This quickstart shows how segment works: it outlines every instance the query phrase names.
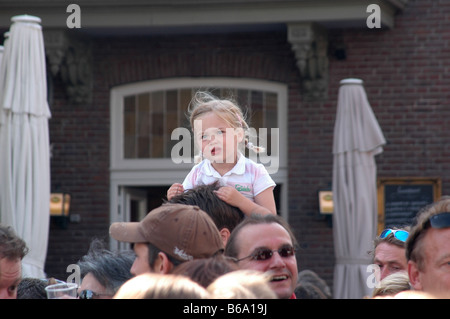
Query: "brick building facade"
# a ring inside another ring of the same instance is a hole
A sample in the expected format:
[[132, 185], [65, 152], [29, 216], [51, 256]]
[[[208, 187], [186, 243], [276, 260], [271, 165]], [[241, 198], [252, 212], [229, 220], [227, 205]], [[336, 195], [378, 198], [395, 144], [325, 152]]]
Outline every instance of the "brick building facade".
[[[125, 34], [119, 30], [87, 32], [84, 28], [69, 31], [88, 38], [92, 70], [92, 95], [86, 103], [74, 103], [67, 92], [67, 84], [59, 74], [52, 78], [50, 138], [53, 145], [51, 164], [52, 189], [69, 192], [72, 197], [71, 214], [78, 217], [62, 229], [52, 220], [46, 268], [47, 275], [65, 279], [68, 275], [65, 268], [76, 261], [87, 251], [91, 238], [98, 237], [108, 240], [108, 229], [111, 222], [111, 138], [111, 90], [122, 85], [165, 79], [191, 78], [196, 79], [220, 78], [229, 80], [250, 79], [282, 84], [286, 89], [287, 182], [282, 185], [286, 195], [286, 203], [283, 208], [300, 244], [298, 259], [299, 269], [313, 269], [332, 286], [333, 281], [334, 253], [332, 225], [318, 213], [317, 191], [330, 185], [332, 178], [332, 146], [339, 80], [351, 77], [362, 79], [373, 110], [388, 142], [382, 154], [376, 157], [378, 177], [441, 177], [443, 195], [449, 192], [450, 170], [450, 78], [447, 74], [450, 70], [450, 3], [430, 0], [409, 0], [395, 16], [393, 26], [379, 29], [335, 24], [327, 27], [328, 89], [324, 99], [305, 99], [302, 75], [297, 64], [297, 58], [288, 39], [288, 26], [279, 23], [268, 28], [208, 31], [163, 32], [140, 34]], [[148, 206], [157, 205], [169, 184], [154, 184], [148, 189]]]

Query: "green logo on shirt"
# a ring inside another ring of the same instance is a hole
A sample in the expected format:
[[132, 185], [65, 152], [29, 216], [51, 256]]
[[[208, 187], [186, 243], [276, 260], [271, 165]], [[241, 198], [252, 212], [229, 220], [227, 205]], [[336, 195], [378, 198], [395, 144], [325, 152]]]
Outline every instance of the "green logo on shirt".
[[251, 191], [250, 187], [246, 186], [241, 186], [243, 185], [236, 184], [235, 187], [235, 189], [241, 192], [249, 192]]

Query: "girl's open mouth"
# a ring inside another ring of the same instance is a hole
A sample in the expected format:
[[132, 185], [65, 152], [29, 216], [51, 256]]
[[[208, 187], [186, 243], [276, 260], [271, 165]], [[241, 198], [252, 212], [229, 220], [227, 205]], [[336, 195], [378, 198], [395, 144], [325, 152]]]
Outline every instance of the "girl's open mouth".
[[211, 154], [212, 156], [219, 155], [221, 151], [221, 148], [219, 147], [213, 147], [211, 150]]

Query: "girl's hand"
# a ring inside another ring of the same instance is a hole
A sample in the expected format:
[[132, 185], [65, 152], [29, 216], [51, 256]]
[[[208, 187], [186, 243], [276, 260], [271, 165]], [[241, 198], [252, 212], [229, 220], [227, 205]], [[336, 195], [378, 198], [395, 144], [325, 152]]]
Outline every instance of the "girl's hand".
[[230, 186], [225, 186], [221, 187], [217, 190], [215, 192], [218, 197], [230, 205], [237, 207], [239, 207], [239, 205], [242, 200], [243, 195], [238, 191], [234, 188]]
[[254, 213], [263, 215], [270, 214], [276, 215], [277, 214], [275, 202], [273, 194], [273, 187], [265, 190], [259, 194], [255, 198], [255, 202], [251, 201], [234, 188], [229, 186], [221, 187], [215, 192], [219, 199], [223, 200], [230, 205], [234, 206], [240, 209], [244, 214], [248, 216]]
[[169, 189], [168, 188], [167, 195], [167, 199], [170, 200], [174, 197], [184, 192], [184, 189], [182, 184], [178, 183], [173, 183]]

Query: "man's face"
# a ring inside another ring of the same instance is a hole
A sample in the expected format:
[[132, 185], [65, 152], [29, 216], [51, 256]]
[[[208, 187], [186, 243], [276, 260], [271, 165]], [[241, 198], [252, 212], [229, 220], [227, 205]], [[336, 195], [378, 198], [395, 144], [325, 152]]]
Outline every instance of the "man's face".
[[437, 297], [450, 297], [450, 228], [438, 229], [430, 228], [425, 235], [421, 244], [425, 259], [423, 269], [419, 270], [416, 263], [409, 261], [408, 265], [408, 269], [411, 283], [416, 290], [420, 290], [431, 294]]
[[84, 290], [88, 290], [93, 291], [94, 295], [93, 299], [112, 299], [114, 293], [110, 292], [107, 288], [100, 283], [91, 272], [90, 272], [86, 274], [82, 280], [81, 284], [78, 289], [78, 294], [79, 294]]
[[401, 271], [407, 271], [407, 262], [405, 254], [405, 249], [393, 244], [390, 244], [386, 242], [382, 242], [376, 247], [374, 257], [374, 263], [380, 267], [380, 280], [393, 273]]
[[145, 243], [137, 243], [134, 245], [134, 249], [136, 256], [135, 260], [130, 270], [131, 274], [135, 276], [152, 271], [149, 264], [148, 245]]
[[3, 257], [0, 261], [0, 299], [17, 299], [17, 288], [21, 280], [21, 261], [19, 258], [12, 260]]
[[240, 259], [248, 256], [261, 249], [267, 249], [274, 251], [272, 257], [266, 260], [256, 260], [252, 258], [247, 258], [239, 262], [240, 269], [251, 269], [270, 273], [272, 279], [270, 285], [279, 298], [289, 299], [294, 291], [297, 281], [298, 274], [297, 263], [295, 255], [287, 257], [281, 257], [279, 253], [275, 251], [283, 247], [293, 245], [288, 232], [280, 225], [276, 223], [267, 224], [249, 225], [242, 229], [236, 240], [242, 244], [237, 258]]

